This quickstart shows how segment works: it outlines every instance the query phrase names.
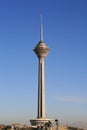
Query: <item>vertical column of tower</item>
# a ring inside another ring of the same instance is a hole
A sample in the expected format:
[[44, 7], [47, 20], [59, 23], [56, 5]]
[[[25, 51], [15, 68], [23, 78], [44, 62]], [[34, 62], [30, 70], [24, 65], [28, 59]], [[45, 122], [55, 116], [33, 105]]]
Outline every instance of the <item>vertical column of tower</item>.
[[38, 83], [38, 113], [37, 117], [40, 118], [45, 118], [45, 92], [44, 88], [45, 90], [44, 81], [44, 57], [40, 57], [39, 60], [39, 70]]
[[45, 84], [44, 71], [44, 58], [42, 58], [41, 61], [41, 67], [42, 71], [41, 76], [42, 74], [41, 78], [42, 76], [42, 91], [41, 89], [42, 93], [41, 91], [42, 95], [41, 100], [42, 98], [41, 105], [42, 106], [41, 113], [41, 117], [44, 118], [46, 117], [45, 112]]

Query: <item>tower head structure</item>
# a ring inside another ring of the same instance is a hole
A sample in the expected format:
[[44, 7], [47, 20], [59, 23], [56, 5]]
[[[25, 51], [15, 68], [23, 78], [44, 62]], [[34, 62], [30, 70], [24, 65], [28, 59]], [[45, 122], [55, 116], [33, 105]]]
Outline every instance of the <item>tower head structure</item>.
[[42, 21], [42, 17], [41, 15], [40, 24], [40, 41], [39, 42], [34, 49], [34, 51], [38, 57], [39, 58], [45, 58], [47, 55], [49, 51], [49, 49], [45, 43], [43, 41], [43, 28]]
[[49, 49], [46, 44], [42, 41], [40, 41], [34, 49], [34, 51], [38, 57], [39, 58], [45, 58], [47, 55], [49, 51]]

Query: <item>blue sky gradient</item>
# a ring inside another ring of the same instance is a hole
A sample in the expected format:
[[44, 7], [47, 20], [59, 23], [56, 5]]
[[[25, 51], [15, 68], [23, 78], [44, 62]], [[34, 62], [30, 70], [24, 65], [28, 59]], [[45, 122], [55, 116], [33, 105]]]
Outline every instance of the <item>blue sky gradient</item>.
[[40, 14], [43, 13], [43, 26], [44, 42], [49, 46], [50, 50], [49, 54], [45, 60], [45, 67], [46, 101], [46, 107], [47, 117], [55, 119], [58, 118], [60, 122], [66, 123], [71, 122], [83, 121], [87, 122], [87, 1], [85, 0], [24, 0], [1, 0], [0, 3], [0, 123], [11, 123], [16, 122], [29, 123], [29, 119], [36, 118], [37, 114], [37, 87], [38, 81], [37, 77], [38, 73], [38, 60], [36, 56], [33, 51], [33, 49], [40, 40]]

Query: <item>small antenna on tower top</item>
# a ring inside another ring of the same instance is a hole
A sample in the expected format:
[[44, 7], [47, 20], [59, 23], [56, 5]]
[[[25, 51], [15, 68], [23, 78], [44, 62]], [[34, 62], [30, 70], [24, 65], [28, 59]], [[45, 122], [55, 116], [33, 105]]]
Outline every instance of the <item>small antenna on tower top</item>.
[[43, 30], [42, 17], [42, 13], [40, 16], [40, 41], [43, 41]]

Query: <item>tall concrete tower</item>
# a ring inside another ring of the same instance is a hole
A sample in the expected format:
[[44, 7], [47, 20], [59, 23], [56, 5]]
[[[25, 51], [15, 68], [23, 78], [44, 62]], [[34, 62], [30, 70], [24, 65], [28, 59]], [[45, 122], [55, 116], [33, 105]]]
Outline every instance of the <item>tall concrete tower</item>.
[[43, 32], [42, 28], [43, 30], [42, 25], [42, 19], [41, 17], [40, 30], [40, 41], [39, 42], [34, 49], [34, 51], [37, 56], [39, 60], [38, 75], [38, 106], [37, 119], [30, 120], [32, 126], [33, 125], [37, 125], [41, 124], [39, 125], [43, 124], [42, 125], [47, 122], [51, 120], [46, 118], [45, 107], [45, 85], [44, 70], [44, 60], [47, 55], [49, 51], [49, 49], [47, 45], [43, 42]]

